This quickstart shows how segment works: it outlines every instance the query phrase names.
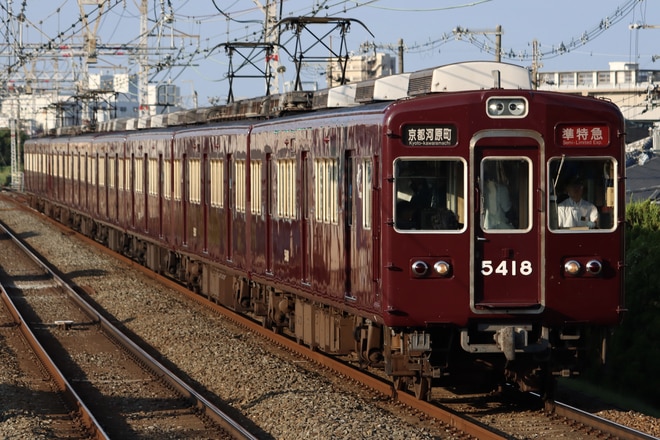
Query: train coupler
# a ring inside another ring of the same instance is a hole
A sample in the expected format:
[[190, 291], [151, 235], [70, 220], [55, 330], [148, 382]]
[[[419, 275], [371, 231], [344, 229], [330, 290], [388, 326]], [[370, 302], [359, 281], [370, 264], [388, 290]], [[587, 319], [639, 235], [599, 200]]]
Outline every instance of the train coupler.
[[[547, 328], [543, 328], [542, 333], [536, 342], [530, 343], [530, 333], [533, 331], [531, 325], [508, 325], [480, 324], [477, 329], [472, 335], [468, 329], [461, 329], [460, 336], [461, 346], [467, 353], [503, 353], [508, 361], [514, 361], [517, 353], [539, 353], [548, 350], [550, 347]], [[471, 338], [477, 342], [471, 342]]]

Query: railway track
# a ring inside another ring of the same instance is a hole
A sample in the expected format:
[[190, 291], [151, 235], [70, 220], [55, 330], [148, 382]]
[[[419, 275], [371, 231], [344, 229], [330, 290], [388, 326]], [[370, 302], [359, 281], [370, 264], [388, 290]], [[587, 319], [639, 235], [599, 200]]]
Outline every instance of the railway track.
[[[482, 397], [470, 410], [465, 404], [452, 405], [449, 398], [434, 396], [434, 402], [420, 402], [404, 392], [395, 393], [391, 385], [371, 375], [357, 372], [351, 367], [331, 359], [336, 365], [328, 366], [326, 358], [318, 353], [306, 349], [293, 341], [279, 340], [277, 335], [251, 320], [240, 321], [240, 318], [209, 302], [164, 279], [158, 279], [171, 287], [184, 292], [197, 302], [217, 313], [222, 313], [237, 320], [243, 328], [249, 328], [251, 333], [260, 333], [290, 351], [295, 359], [313, 360], [334, 369], [344, 376], [363, 383], [396, 405], [404, 404], [406, 408], [412, 408], [421, 415], [419, 419], [427, 423], [432, 420], [441, 421], [448, 427], [443, 430], [453, 433], [451, 438], [530, 438], [535, 436], [539, 438], [552, 438], [547, 436], [538, 437], [538, 432], [550, 432], [574, 438], [577, 432], [582, 439], [602, 438], [604, 432], [609, 432], [603, 427], [596, 430], [588, 425], [596, 423], [566, 422], [573, 416], [565, 415], [552, 416], [552, 412], [545, 412], [537, 406], [522, 408], [521, 404], [512, 405], [506, 402], [498, 402], [493, 396], [486, 404]], [[611, 436], [618, 438], [655, 438], [651, 436], [625, 429]], [[513, 424], [525, 426], [530, 437], [521, 434], [522, 430]], [[136, 268], [141, 266], [126, 262]], [[155, 278], [154, 274], [149, 273], [149, 278]], [[354, 372], [365, 377], [353, 376]], [[506, 420], [510, 420], [512, 425], [507, 425]], [[445, 406], [439, 408], [438, 403]]]
[[50, 359], [41, 359], [46, 356], [41, 347], [28, 326], [20, 324], [22, 319], [9, 300], [4, 288], [0, 285], [2, 304], [0, 308], [0, 337], [5, 348], [0, 352], [1, 375], [3, 383], [0, 402], [0, 413], [5, 421], [13, 421], [9, 426], [1, 426], [0, 435], [4, 438], [12, 438], [19, 434], [27, 437], [70, 438], [105, 438], [103, 430], [81, 402], [62, 373], [50, 364]]
[[25, 337], [59, 388], [70, 408], [75, 408], [91, 438], [171, 438], [176, 437], [253, 439], [257, 438], [239, 423], [215, 406], [137, 345], [81, 298], [70, 284], [60, 277], [37, 255], [26, 247], [4, 226], [0, 225], [3, 247], [3, 255], [0, 261], [0, 277], [3, 300], [18, 326], [25, 329]]

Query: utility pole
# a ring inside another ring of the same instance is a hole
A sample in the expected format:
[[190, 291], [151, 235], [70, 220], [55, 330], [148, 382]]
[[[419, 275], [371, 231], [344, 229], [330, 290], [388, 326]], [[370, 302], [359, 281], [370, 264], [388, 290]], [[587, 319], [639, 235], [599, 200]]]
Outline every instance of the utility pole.
[[18, 153], [20, 141], [20, 102], [18, 96], [16, 99], [16, 112], [15, 110], [16, 118], [13, 113], [10, 122], [11, 150], [11, 187], [13, 190], [22, 191], [23, 175], [21, 171], [21, 165], [20, 156]]
[[543, 66], [539, 61], [540, 57], [539, 46], [538, 40], [534, 39], [533, 42], [532, 70], [532, 82], [535, 89], [538, 89], [539, 83], [538, 77], [538, 73], [539, 69]]
[[[10, 118], [10, 129], [11, 167], [11, 185], [12, 189], [20, 191], [22, 188], [23, 176], [21, 171], [20, 156], [19, 151], [20, 145], [20, 96], [17, 90], [15, 92], [16, 107], [12, 106]], [[8, 0], [7, 12], [9, 23], [6, 36], [13, 41], [7, 42], [13, 45], [12, 50], [17, 56], [22, 53], [22, 25], [23, 17], [18, 17], [18, 37], [14, 34], [16, 30], [13, 25], [13, 15], [12, 0]]]
[[[651, 25], [638, 23], [634, 23], [629, 25], [629, 29], [631, 30], [646, 29], [660, 29], [660, 25]], [[653, 63], [654, 62], [659, 59], [660, 59], [660, 55], [653, 55], [651, 58]]]
[[[652, 82], [649, 86], [646, 99], [647, 103], [647, 108], [654, 108], [659, 104], [660, 100], [656, 99], [658, 96], [659, 87]], [[630, 30], [647, 29], [660, 29], [660, 25], [653, 25], [637, 23], [634, 23], [628, 26]], [[651, 58], [653, 63], [660, 58], [660, 55], [653, 55]], [[658, 144], [653, 144], [656, 145], [656, 149]], [[655, 133], [654, 138], [655, 140]], [[656, 131], [653, 132], [656, 133]]]
[[496, 38], [495, 60], [498, 62], [501, 62], [502, 45], [502, 35], [503, 33], [501, 25], [498, 25], [495, 30], [489, 29], [472, 29], [462, 28], [458, 26], [452, 30], [457, 39], [461, 39], [462, 36], [467, 35], [484, 34], [482, 35], [491, 34], [495, 34]]
[[259, 0], [253, 0], [256, 6], [260, 8], [265, 15], [264, 24], [264, 41], [267, 47], [273, 47], [267, 53], [265, 62], [266, 66], [265, 72], [267, 76], [272, 76], [271, 88], [277, 93], [279, 93], [279, 77], [283, 75], [284, 71], [284, 67], [279, 64], [279, 54], [280, 32], [278, 24], [281, 17], [282, 4], [275, 0], [266, 0], [266, 4], [263, 6]]
[[144, 117], [149, 116], [150, 112], [149, 106], [148, 83], [149, 66], [148, 45], [148, 0], [141, 0], [141, 4], [139, 9], [140, 15], [140, 34], [138, 46], [138, 64], [139, 68], [138, 79], [138, 96], [139, 116]]

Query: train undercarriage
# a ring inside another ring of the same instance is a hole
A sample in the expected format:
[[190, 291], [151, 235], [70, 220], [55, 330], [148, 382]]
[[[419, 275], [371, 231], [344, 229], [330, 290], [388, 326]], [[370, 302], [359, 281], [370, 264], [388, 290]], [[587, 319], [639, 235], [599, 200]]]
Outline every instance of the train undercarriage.
[[548, 396], [552, 394], [553, 376], [570, 376], [578, 374], [576, 363], [584, 352], [584, 341], [580, 329], [556, 331], [523, 325], [485, 324], [466, 329], [439, 326], [422, 329], [393, 329], [353, 313], [316, 301], [304, 293], [287, 291], [286, 287], [249, 279], [241, 272], [232, 272], [206, 261], [165, 248], [161, 244], [124, 231], [111, 224], [99, 222], [81, 213], [38, 199], [32, 199], [33, 208], [147, 267], [156, 272], [174, 279], [210, 300], [239, 312], [248, 313], [262, 320], [264, 326], [278, 332], [285, 332], [309, 347], [334, 355], [349, 356], [362, 367], [382, 370], [392, 379], [395, 390], [411, 390], [418, 399], [428, 399], [433, 386], [470, 386], [497, 387], [508, 381], [524, 391], [538, 391]]

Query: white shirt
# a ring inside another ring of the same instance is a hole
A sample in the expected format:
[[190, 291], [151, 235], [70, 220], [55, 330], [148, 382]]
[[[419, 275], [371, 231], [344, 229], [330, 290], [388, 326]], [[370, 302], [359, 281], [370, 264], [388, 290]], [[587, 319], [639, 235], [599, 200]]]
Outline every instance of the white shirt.
[[595, 228], [598, 218], [598, 210], [593, 204], [583, 199], [577, 202], [569, 197], [558, 205], [558, 226], [561, 228], [584, 227]]
[[484, 229], [508, 229], [513, 228], [505, 214], [513, 207], [509, 196], [508, 189], [503, 185], [490, 180], [486, 184], [485, 191], [485, 208]]

